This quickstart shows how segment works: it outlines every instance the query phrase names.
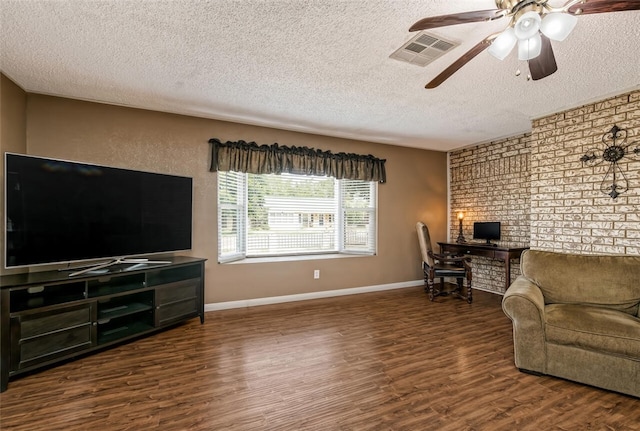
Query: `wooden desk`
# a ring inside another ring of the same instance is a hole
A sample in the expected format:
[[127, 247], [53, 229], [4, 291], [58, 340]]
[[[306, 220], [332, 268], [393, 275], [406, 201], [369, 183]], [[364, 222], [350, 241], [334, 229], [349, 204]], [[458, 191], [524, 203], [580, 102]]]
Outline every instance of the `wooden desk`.
[[485, 245], [481, 243], [452, 243], [438, 242], [441, 253], [452, 253], [486, 257], [504, 261], [505, 269], [505, 292], [511, 283], [511, 272], [510, 263], [511, 259], [516, 259], [520, 257], [521, 253], [530, 247], [509, 247]]

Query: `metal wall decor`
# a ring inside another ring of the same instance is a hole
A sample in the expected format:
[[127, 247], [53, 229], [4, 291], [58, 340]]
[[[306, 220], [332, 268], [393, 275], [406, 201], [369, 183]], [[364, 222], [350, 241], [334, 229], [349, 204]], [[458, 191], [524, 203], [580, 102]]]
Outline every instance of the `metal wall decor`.
[[[590, 166], [595, 166], [605, 162], [610, 163], [609, 167], [601, 184], [600, 189], [604, 194], [609, 195], [612, 199], [616, 199], [620, 194], [628, 191], [628, 181], [618, 162], [628, 154], [640, 155], [640, 147], [637, 147], [632, 150], [629, 149], [631, 143], [627, 143], [627, 130], [614, 125], [611, 129], [602, 136], [603, 149], [594, 149], [590, 150], [579, 159], [584, 163]], [[603, 153], [599, 154], [600, 150]]]

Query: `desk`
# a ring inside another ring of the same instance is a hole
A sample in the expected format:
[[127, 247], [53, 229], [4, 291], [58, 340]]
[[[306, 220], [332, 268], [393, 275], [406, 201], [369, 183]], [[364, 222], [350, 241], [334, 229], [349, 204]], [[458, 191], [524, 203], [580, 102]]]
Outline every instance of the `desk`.
[[479, 256], [496, 259], [504, 261], [505, 267], [505, 292], [511, 282], [510, 275], [511, 271], [510, 264], [511, 259], [516, 259], [520, 257], [521, 253], [530, 247], [506, 247], [486, 245], [479, 243], [452, 243], [438, 242], [441, 253], [462, 254], [475, 256]]

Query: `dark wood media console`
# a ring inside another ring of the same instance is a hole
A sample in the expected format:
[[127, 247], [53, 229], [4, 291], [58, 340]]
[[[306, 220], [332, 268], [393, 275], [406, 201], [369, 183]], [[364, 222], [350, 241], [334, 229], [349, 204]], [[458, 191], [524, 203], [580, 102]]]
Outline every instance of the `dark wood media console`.
[[0, 276], [0, 391], [5, 391], [11, 377], [119, 343], [164, 329], [169, 326], [199, 316], [204, 323], [204, 259], [187, 257], [172, 257], [169, 264], [123, 264], [109, 268], [109, 272], [103, 274], [89, 273], [71, 278], [68, 271], [52, 271]]

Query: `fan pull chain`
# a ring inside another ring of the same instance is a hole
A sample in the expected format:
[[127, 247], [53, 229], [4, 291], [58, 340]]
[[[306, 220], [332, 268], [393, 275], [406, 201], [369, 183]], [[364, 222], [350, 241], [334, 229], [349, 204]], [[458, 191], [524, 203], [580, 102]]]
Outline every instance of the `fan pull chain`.
[[[518, 68], [515, 73], [516, 78], [517, 77], [521, 75], [521, 71], [520, 68]], [[531, 75], [529, 72], [527, 75], [527, 81], [530, 81], [531, 79]]]

